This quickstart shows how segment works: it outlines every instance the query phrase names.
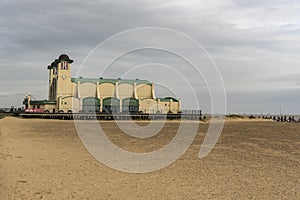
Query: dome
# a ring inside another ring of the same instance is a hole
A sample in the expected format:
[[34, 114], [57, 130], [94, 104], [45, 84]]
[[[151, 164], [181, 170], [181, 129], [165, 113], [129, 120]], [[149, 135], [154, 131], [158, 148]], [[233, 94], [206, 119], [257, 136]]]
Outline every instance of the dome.
[[74, 61], [70, 59], [68, 55], [64, 54], [63, 54], [59, 56], [58, 60], [59, 62], [62, 61], [68, 61], [66, 62], [71, 63]]

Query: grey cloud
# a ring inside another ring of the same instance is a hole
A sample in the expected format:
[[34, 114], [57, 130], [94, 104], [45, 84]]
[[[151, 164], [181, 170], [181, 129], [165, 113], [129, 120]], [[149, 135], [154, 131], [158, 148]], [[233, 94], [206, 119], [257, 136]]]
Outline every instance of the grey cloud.
[[[219, 2], [207, 2], [205, 7], [198, 0], [189, 5], [184, 1], [163, 2], [159, 1], [131, 1], [127, 0], [115, 2], [107, 1], [72, 1], [64, 0], [44, 1], [30, 0], [24, 1], [18, 0], [2, 1], [0, 3], [0, 76], [0, 92], [5, 95], [0, 96], [0, 107], [7, 106], [20, 98], [21, 91], [36, 93], [39, 98], [46, 98], [48, 72], [46, 68], [59, 54], [66, 53], [75, 60], [71, 74], [75, 75], [87, 53], [100, 42], [112, 35], [131, 28], [147, 26], [157, 26], [171, 28], [186, 33], [203, 45], [217, 64], [223, 76], [228, 93], [232, 95], [228, 102], [230, 108], [236, 112], [241, 112], [244, 108], [255, 111], [260, 98], [269, 99], [279, 99], [270, 104], [270, 111], [276, 111], [281, 100], [295, 106], [299, 82], [295, 74], [300, 74], [298, 54], [300, 46], [299, 28], [300, 16], [296, 10], [300, 5], [298, 1], [249, 1], [239, 0]], [[167, 64], [188, 74], [193, 80], [193, 71], [186, 67], [179, 68], [185, 65], [172, 56], [150, 51], [146, 53], [141, 51], [125, 57], [119, 61], [109, 75], [115, 76], [135, 65], [150, 62], [157, 61]], [[90, 62], [88, 76], [93, 75], [98, 76], [94, 69], [101, 71], [103, 66], [96, 60]], [[107, 59], [124, 44], [117, 42], [109, 47], [102, 56]], [[202, 59], [202, 65], [212, 65], [206, 58], [194, 49], [190, 49], [189, 53], [193, 58]], [[146, 38], [133, 38], [124, 42], [125, 44], [134, 41], [140, 44], [146, 39], [151, 40], [151, 34]], [[197, 86], [198, 95], [206, 96], [208, 92], [202, 89], [202, 81]], [[170, 77], [166, 79], [180, 89], [181, 85], [179, 80], [176, 86], [176, 81]], [[287, 88], [290, 92], [280, 89], [274, 93], [274, 89], [278, 84]], [[185, 43], [176, 43], [170, 38], [170, 45], [185, 47]], [[209, 111], [209, 98], [203, 102], [203, 109]], [[249, 90], [258, 92], [249, 94], [242, 93]], [[19, 80], [11, 86], [10, 80]], [[278, 98], [284, 93], [285, 99]], [[117, 65], [122, 66], [120, 71]], [[143, 78], [142, 73], [138, 78]]]

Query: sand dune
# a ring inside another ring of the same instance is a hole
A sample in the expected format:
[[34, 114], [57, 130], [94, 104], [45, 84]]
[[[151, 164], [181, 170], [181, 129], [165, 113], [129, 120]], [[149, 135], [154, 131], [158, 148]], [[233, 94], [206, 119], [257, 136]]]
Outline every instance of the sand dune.
[[[192, 145], [182, 157], [169, 166], [161, 170], [144, 174], [129, 174], [111, 169], [96, 160], [90, 155], [82, 144], [76, 132], [72, 121], [32, 119], [20, 119], [9, 117], [0, 120], [0, 199], [139, 199], [300, 199], [300, 124], [278, 123], [270, 121], [230, 120], [226, 122], [221, 137], [212, 152], [205, 158], [199, 160], [198, 153], [207, 129], [208, 123], [201, 123], [198, 133]], [[178, 122], [168, 122], [160, 134], [148, 139], [138, 139], [122, 133], [114, 122], [101, 122], [101, 126], [115, 144], [129, 151], [140, 152], [147, 152], [161, 148], [170, 141], [177, 131]], [[147, 122], [139, 122], [142, 126]]]

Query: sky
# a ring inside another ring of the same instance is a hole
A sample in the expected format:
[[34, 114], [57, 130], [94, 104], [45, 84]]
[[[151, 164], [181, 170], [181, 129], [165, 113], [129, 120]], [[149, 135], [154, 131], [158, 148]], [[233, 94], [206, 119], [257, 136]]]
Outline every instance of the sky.
[[254, 1], [240, 0], [208, 1], [186, 0], [162, 1], [130, 0], [116, 1], [88, 0], [84, 1], [74, 0], [57, 0], [49, 1], [27, 0], [0, 0], [0, 107], [20, 106], [25, 95], [30, 93], [37, 99], [46, 99], [48, 90], [48, 73], [47, 66], [61, 54], [68, 54], [73, 61], [72, 68], [72, 76], [116, 78], [132, 78], [147, 79], [155, 83], [156, 97], [175, 96], [181, 100], [183, 109], [200, 109], [209, 113], [213, 107], [215, 112], [222, 112], [222, 105], [226, 105], [226, 113], [243, 113], [300, 114], [300, 9], [300, 0], [270, 0]]

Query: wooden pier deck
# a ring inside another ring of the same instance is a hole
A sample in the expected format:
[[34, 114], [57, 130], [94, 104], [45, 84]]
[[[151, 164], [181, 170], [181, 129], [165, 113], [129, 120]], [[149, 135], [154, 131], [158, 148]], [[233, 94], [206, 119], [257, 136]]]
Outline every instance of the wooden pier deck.
[[173, 120], [179, 119], [196, 120], [201, 120], [202, 116], [201, 111], [200, 113], [194, 114], [135, 114], [113, 113], [20, 113], [19, 116], [23, 118], [33, 118], [52, 119], [73, 120], [73, 119], [78, 120], [160, 120], [164, 119]]

